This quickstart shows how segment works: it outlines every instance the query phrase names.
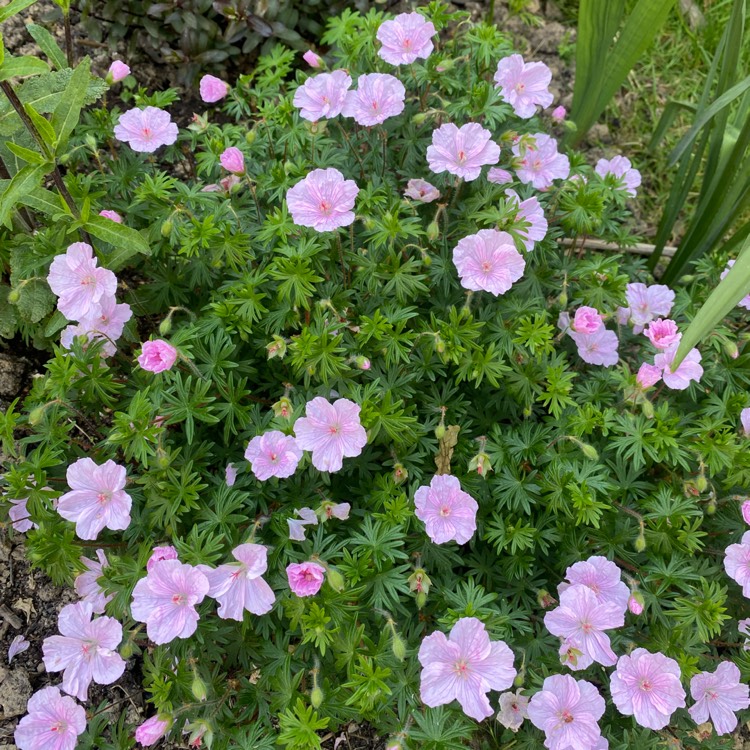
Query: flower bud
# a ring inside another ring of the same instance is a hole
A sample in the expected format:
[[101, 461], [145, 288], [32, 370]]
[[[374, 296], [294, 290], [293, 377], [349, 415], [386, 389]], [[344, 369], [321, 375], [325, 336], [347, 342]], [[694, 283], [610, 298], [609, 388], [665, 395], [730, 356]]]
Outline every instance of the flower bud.
[[281, 337], [274, 334], [272, 342], [266, 345], [267, 355], [269, 360], [276, 357], [283, 359], [286, 353], [287, 347], [285, 340]]
[[126, 660], [132, 657], [135, 651], [133, 641], [129, 639], [123, 643], [119, 650], [119, 653], [122, 658]]
[[715, 498], [712, 497], [709, 501], [706, 506], [705, 513], [710, 516], [715, 514], [717, 509], [717, 504]]
[[546, 609], [552, 606], [558, 602], [547, 590], [542, 589], [537, 592], [537, 599], [539, 606]]
[[640, 553], [646, 550], [646, 542], [645, 535], [642, 528], [634, 543], [634, 548], [636, 552]]
[[632, 591], [627, 605], [630, 612], [635, 615], [641, 615], [644, 609], [644, 600], [642, 595], [637, 591]]
[[695, 479], [695, 484], [697, 488], [701, 493], [706, 491], [708, 487], [708, 482], [705, 475], [701, 474]]
[[449, 58], [445, 58], [439, 62], [436, 66], [436, 71], [443, 73], [448, 71], [454, 68], [456, 63], [455, 59]]
[[207, 697], [207, 690], [205, 684], [196, 671], [191, 685], [191, 691], [196, 700], [203, 702]]
[[291, 401], [285, 396], [284, 396], [272, 405], [272, 409], [276, 417], [281, 417], [287, 419], [290, 417], [293, 411], [293, 407]]
[[357, 368], [365, 371], [371, 369], [371, 363], [369, 359], [363, 356], [357, 356], [355, 359], [355, 364]]
[[553, 110], [551, 114], [552, 120], [556, 123], [560, 123], [565, 119], [567, 112], [566, 108], [564, 106], [560, 105]]
[[243, 153], [235, 147], [230, 147], [225, 149], [220, 156], [220, 162], [223, 168], [234, 174], [241, 175], [245, 173], [245, 161]]
[[412, 116], [412, 123], [418, 126], [424, 124], [427, 118], [427, 112], [419, 112]]
[[171, 315], [170, 315], [160, 322], [158, 329], [159, 333], [163, 336], [167, 336], [171, 332], [172, 326]]
[[304, 61], [311, 67], [317, 69], [324, 67], [324, 62], [322, 58], [311, 50], [307, 50], [303, 55]]
[[393, 477], [395, 484], [398, 485], [402, 484], [408, 477], [408, 472], [405, 468], [401, 463], [396, 463], [394, 466]]
[[397, 660], [403, 662], [406, 656], [406, 645], [402, 637], [394, 631], [392, 641], [392, 649], [393, 653]]
[[407, 581], [409, 585], [410, 590], [428, 595], [431, 584], [431, 579], [427, 576], [426, 571], [422, 568], [417, 568], [412, 574]]
[[470, 471], [476, 471], [481, 476], [486, 477], [493, 469], [489, 456], [485, 453], [481, 452], [471, 459], [468, 469]]
[[418, 609], [422, 609], [426, 603], [427, 595], [423, 592], [419, 592], [416, 596], [415, 600], [417, 605]]
[[401, 742], [396, 738], [391, 738], [386, 742], [385, 750], [403, 750], [403, 746]]
[[525, 679], [525, 673], [523, 669], [517, 673], [513, 681], [514, 687], [519, 688], [523, 686]]
[[641, 407], [643, 415], [648, 419], [653, 419], [654, 415], [654, 411], [653, 404], [648, 399], [644, 399], [641, 403]]
[[20, 299], [20, 291], [17, 289], [12, 289], [9, 293], [7, 299], [10, 304], [17, 304]]
[[694, 481], [688, 480], [683, 483], [683, 491], [686, 497], [698, 497], [700, 494], [700, 492]]
[[252, 129], [247, 132], [245, 136], [245, 140], [248, 145], [252, 145], [256, 139], [256, 133], [254, 129]]
[[169, 218], [162, 223], [160, 231], [162, 237], [167, 238], [170, 236], [173, 227], [173, 223]]
[[445, 425], [441, 423], [435, 428], [434, 432], [435, 436], [438, 440], [442, 440], [446, 433], [446, 429]]
[[446, 350], [446, 346], [444, 340], [438, 335], [435, 339], [435, 349], [438, 354], [444, 354]]
[[312, 690], [310, 694], [310, 702], [313, 708], [318, 709], [322, 705], [324, 698], [324, 694], [321, 688], [317, 685], [315, 685]]
[[558, 298], [558, 302], [563, 309], [567, 306], [568, 302], [568, 295], [566, 290], [564, 289], [560, 294]]
[[29, 424], [33, 426], [39, 424], [42, 420], [44, 416], [45, 406], [41, 404], [41, 406], [36, 407], [29, 412], [28, 420]]
[[723, 346], [724, 350], [731, 359], [737, 359], [739, 355], [739, 351], [737, 345], [732, 341], [726, 340]]
[[105, 81], [110, 85], [111, 85], [122, 80], [130, 74], [131, 70], [129, 66], [120, 60], [114, 60], [111, 64], [106, 75]]
[[598, 460], [599, 456], [598, 452], [592, 445], [580, 442], [580, 446], [582, 451], [586, 457], [592, 460]]
[[426, 232], [427, 236], [430, 241], [436, 240], [439, 236], [439, 226], [437, 222], [433, 221], [428, 226]]
[[327, 577], [328, 583], [335, 592], [342, 592], [345, 588], [345, 580], [342, 574], [336, 568], [329, 567], [327, 571]]

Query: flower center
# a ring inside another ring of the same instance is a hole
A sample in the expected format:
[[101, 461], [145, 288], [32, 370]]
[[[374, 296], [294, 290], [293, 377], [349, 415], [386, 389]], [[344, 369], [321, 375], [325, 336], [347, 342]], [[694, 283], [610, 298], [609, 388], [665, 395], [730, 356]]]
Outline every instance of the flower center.
[[90, 286], [95, 284], [96, 282], [95, 276], [91, 274], [87, 274], [81, 281], [81, 285], [84, 286]]
[[537, 171], [541, 170], [542, 166], [542, 161], [538, 158], [534, 160], [532, 164], [532, 168]]
[[639, 686], [642, 691], [650, 692], [653, 688], [652, 683], [649, 678], [643, 678], [640, 682]]
[[446, 517], [450, 516], [451, 512], [451, 508], [447, 505], [443, 505], [440, 509], [438, 514], [442, 517]]
[[274, 452], [271, 452], [270, 455], [270, 459], [272, 463], [276, 463], [278, 460], [278, 454]]
[[593, 631], [593, 626], [589, 623], [587, 622], [583, 622], [585, 623], [582, 623], [581, 627], [584, 633], [589, 634]]
[[481, 263], [481, 268], [483, 273], [487, 274], [491, 272], [492, 268], [492, 263], [488, 260], [486, 260]]
[[329, 428], [329, 434], [332, 435], [338, 435], [340, 431], [340, 426], [336, 424], [337, 425], [331, 425]]
[[371, 103], [371, 108], [374, 112], [378, 112], [379, 108], [379, 103], [375, 100], [374, 99]]
[[50, 727], [50, 732], [66, 732], [68, 727], [67, 722], [62, 720], [58, 721]]
[[182, 606], [186, 604], [187, 600], [187, 596], [181, 593], [177, 593], [172, 596], [172, 603], [178, 606]]
[[569, 724], [574, 721], [574, 716], [566, 709], [561, 712], [560, 717], [564, 723]]
[[103, 506], [111, 500], [111, 493], [107, 492], [100, 492], [97, 496], [97, 502]]
[[459, 659], [454, 665], [454, 673], [459, 677], [466, 679], [468, 678], [470, 673], [469, 666], [465, 659]]
[[525, 84], [521, 82], [518, 82], [515, 87], [515, 89], [519, 94], [524, 92], [525, 90]]
[[719, 696], [717, 692], [708, 690], [710, 691], [706, 691], [706, 694], [705, 694], [708, 699], [714, 701], [715, 699], [716, 701]]
[[411, 50], [411, 49], [413, 45], [413, 41], [409, 38], [405, 38], [403, 41], [403, 48], [406, 50]]
[[153, 134], [151, 129], [148, 127], [144, 127], [142, 130], [142, 136], [144, 140], [151, 140]]
[[332, 206], [331, 202], [324, 199], [320, 201], [319, 206], [320, 210], [323, 214], [327, 216], [331, 214]]
[[467, 156], [464, 150], [459, 150], [458, 153], [458, 163], [463, 165], [466, 161]]

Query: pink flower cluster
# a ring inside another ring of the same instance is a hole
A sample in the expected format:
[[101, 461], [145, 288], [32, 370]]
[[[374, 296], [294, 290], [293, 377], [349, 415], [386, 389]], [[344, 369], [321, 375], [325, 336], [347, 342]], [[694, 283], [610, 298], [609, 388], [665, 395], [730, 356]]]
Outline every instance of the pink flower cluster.
[[601, 314], [593, 308], [587, 307], [577, 309], [572, 323], [568, 312], [561, 312], [558, 321], [558, 327], [566, 334], [572, 338], [577, 347], [578, 354], [587, 364], [600, 365], [606, 367], [616, 365], [619, 360], [618, 348], [619, 344], [617, 334], [604, 326]]

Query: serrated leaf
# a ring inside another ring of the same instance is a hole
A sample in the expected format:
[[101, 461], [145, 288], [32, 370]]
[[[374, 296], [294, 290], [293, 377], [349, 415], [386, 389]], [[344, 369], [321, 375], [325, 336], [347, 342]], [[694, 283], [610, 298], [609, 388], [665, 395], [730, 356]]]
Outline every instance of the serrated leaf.
[[56, 152], [64, 148], [67, 143], [68, 138], [79, 121], [81, 109], [85, 100], [90, 76], [90, 60], [87, 56], [76, 67], [59, 103], [52, 114], [51, 122], [57, 141]]
[[0, 9], [0, 24], [36, 2], [36, 0], [12, 0], [11, 2]]
[[21, 316], [30, 323], [36, 323], [43, 319], [55, 307], [55, 297], [46, 282], [40, 279], [32, 279], [18, 288], [19, 298], [16, 305]]
[[84, 225], [85, 230], [95, 237], [115, 247], [114, 251], [105, 257], [104, 265], [111, 270], [115, 271], [122, 267], [127, 260], [136, 254], [151, 255], [151, 250], [145, 239], [138, 231], [98, 215], [90, 217]]
[[15, 205], [20, 201], [21, 197], [32, 191], [34, 188], [39, 187], [39, 184], [45, 173], [43, 165], [30, 165], [25, 167], [16, 173], [8, 185], [7, 189], [0, 195], [0, 225], [4, 225], [9, 226], [10, 214]]
[[64, 53], [48, 30], [41, 26], [30, 22], [26, 27], [27, 30], [37, 43], [41, 50], [50, 60], [55, 68], [61, 70], [67, 67], [67, 61]]
[[36, 57], [26, 56], [20, 56], [18, 57], [6, 57], [0, 67], [0, 81], [5, 81], [15, 77], [23, 77], [37, 75], [49, 72], [49, 67], [46, 62]]

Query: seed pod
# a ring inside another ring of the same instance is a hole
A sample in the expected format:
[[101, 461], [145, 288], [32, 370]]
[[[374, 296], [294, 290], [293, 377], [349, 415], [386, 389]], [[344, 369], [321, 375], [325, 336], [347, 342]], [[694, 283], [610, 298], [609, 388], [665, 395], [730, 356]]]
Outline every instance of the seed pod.
[[167, 238], [170, 236], [173, 227], [173, 223], [169, 218], [162, 223], [160, 231], [162, 237]]
[[312, 690], [310, 696], [310, 701], [313, 708], [317, 709], [321, 706], [324, 699], [324, 694], [321, 688], [316, 685]]
[[394, 632], [392, 642], [392, 650], [394, 655], [399, 661], [403, 662], [406, 656], [406, 645], [403, 639], [398, 634]]

